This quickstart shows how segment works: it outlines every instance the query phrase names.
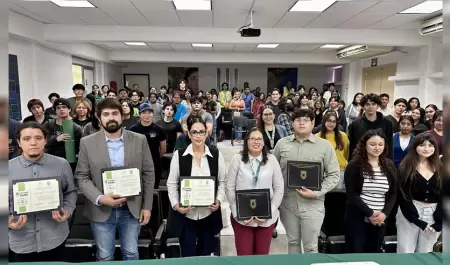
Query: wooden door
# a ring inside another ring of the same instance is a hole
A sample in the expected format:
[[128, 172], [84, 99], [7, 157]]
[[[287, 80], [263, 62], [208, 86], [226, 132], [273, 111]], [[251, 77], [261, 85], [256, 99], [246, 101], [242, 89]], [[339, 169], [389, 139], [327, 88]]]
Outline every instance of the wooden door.
[[380, 68], [364, 68], [363, 73], [363, 93], [366, 94], [371, 93], [380, 94], [381, 89], [382, 77], [382, 72]]

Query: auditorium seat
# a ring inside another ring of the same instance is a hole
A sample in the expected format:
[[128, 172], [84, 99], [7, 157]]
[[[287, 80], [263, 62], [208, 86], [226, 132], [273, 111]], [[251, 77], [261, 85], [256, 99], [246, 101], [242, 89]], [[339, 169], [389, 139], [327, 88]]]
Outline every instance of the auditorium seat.
[[346, 201], [346, 194], [344, 190], [336, 190], [329, 191], [325, 196], [325, 215], [321, 231], [321, 235], [319, 239], [319, 247], [320, 251], [328, 253], [333, 254], [345, 253], [345, 226], [344, 219], [345, 221]]

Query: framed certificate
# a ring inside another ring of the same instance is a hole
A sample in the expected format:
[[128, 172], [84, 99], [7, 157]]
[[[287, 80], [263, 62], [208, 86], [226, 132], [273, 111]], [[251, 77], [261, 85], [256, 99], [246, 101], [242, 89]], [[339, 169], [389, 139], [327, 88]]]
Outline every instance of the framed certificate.
[[270, 193], [270, 189], [254, 189], [250, 190], [237, 190], [236, 193], [237, 219], [238, 221], [248, 220], [254, 217], [261, 219], [272, 219], [272, 214]]
[[322, 187], [322, 167], [321, 162], [313, 161], [287, 161], [287, 186], [293, 188], [297, 188], [304, 187], [314, 191], [319, 191]]
[[122, 197], [130, 197], [140, 195], [142, 191], [141, 188], [141, 181], [140, 170], [136, 168], [124, 167], [118, 167], [114, 168], [108, 168], [102, 169], [102, 175], [103, 191], [105, 195], [118, 195]]
[[205, 207], [215, 203], [216, 196], [216, 192], [215, 177], [199, 177], [191, 176], [189, 177], [180, 177], [180, 184], [179, 188], [180, 192], [180, 205], [184, 207], [192, 206], [197, 207]]
[[13, 215], [20, 215], [30, 213], [44, 212], [48, 211], [59, 210], [61, 209], [62, 194], [59, 180], [54, 177], [48, 178], [37, 178], [22, 180], [12, 180], [13, 206]]

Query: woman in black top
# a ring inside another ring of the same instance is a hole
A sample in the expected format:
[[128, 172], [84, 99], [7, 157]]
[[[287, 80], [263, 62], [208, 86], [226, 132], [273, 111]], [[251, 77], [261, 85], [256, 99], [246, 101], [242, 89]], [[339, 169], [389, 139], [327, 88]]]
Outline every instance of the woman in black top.
[[397, 215], [397, 236], [398, 244], [397, 249], [399, 253], [427, 253], [433, 251], [433, 247], [437, 240], [442, 229], [442, 223], [443, 215], [441, 194], [442, 184], [441, 163], [439, 158], [438, 145], [433, 136], [427, 133], [423, 133], [415, 137], [411, 147], [410, 151], [405, 158], [400, 164], [399, 169], [399, 200], [400, 210]]
[[384, 238], [386, 219], [395, 205], [397, 189], [396, 172], [395, 166], [391, 160], [387, 159], [388, 148], [386, 137], [382, 133], [377, 130], [369, 130], [360, 140], [353, 154], [353, 159], [346, 168], [344, 175], [347, 199], [347, 206], [345, 218], [345, 242], [347, 253], [376, 253], [381, 252], [382, 243]]
[[73, 122], [74, 122], [81, 126], [82, 129], [90, 122], [92, 121], [91, 111], [91, 107], [88, 103], [84, 101], [81, 101], [76, 103], [74, 111], [74, 117]]
[[121, 104], [122, 104], [124, 118], [123, 119], [123, 127], [126, 129], [130, 129], [131, 127], [139, 122], [138, 118], [134, 116], [133, 115], [132, 110], [133, 112], [133, 106], [130, 101], [124, 100], [123, 100]]
[[411, 115], [414, 121], [413, 130], [412, 128], [412, 133], [414, 136], [424, 132], [428, 130], [428, 128], [425, 124], [425, 111], [424, 109], [419, 107], [411, 111]]
[[275, 124], [275, 114], [272, 106], [266, 105], [262, 108], [258, 122], [258, 127], [263, 134], [264, 144], [269, 150], [273, 150], [278, 140], [284, 137], [288, 136], [287, 132], [284, 126]]

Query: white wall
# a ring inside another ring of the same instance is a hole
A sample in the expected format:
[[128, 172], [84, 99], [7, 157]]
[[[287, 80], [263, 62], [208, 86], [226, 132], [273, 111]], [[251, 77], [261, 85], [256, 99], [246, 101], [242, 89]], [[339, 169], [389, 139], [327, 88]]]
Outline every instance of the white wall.
[[[298, 67], [298, 85], [301, 84], [308, 88], [312, 86], [321, 89], [323, 84], [332, 80], [332, 71], [329, 70], [330, 66], [314, 65], [303, 65], [279, 66], [259, 65], [255, 64], [251, 65], [240, 64], [230, 65], [199, 64], [195, 65], [187, 64], [162, 64], [140, 63], [130, 63], [121, 70], [125, 74], [150, 74], [150, 84], [158, 88], [162, 85], [167, 85], [168, 75], [168, 67], [199, 67], [199, 85], [202, 90], [209, 90], [213, 88], [217, 88], [217, 68], [230, 68], [232, 72], [237, 67], [239, 70], [239, 86], [242, 87], [244, 82], [249, 82], [252, 88], [260, 86], [263, 92], [267, 91], [267, 69], [273, 67]], [[222, 71], [222, 77], [226, 74]]]
[[47, 97], [49, 93], [54, 92], [58, 93], [63, 97], [68, 97], [73, 95], [71, 90], [72, 84], [72, 59], [71, 55], [58, 52], [28, 41], [16, 38], [10, 38], [9, 43], [9, 53], [17, 56], [18, 60], [19, 80], [21, 92], [21, 101], [22, 117], [30, 115], [26, 105], [29, 100], [33, 98], [40, 98], [46, 107], [50, 106]]

